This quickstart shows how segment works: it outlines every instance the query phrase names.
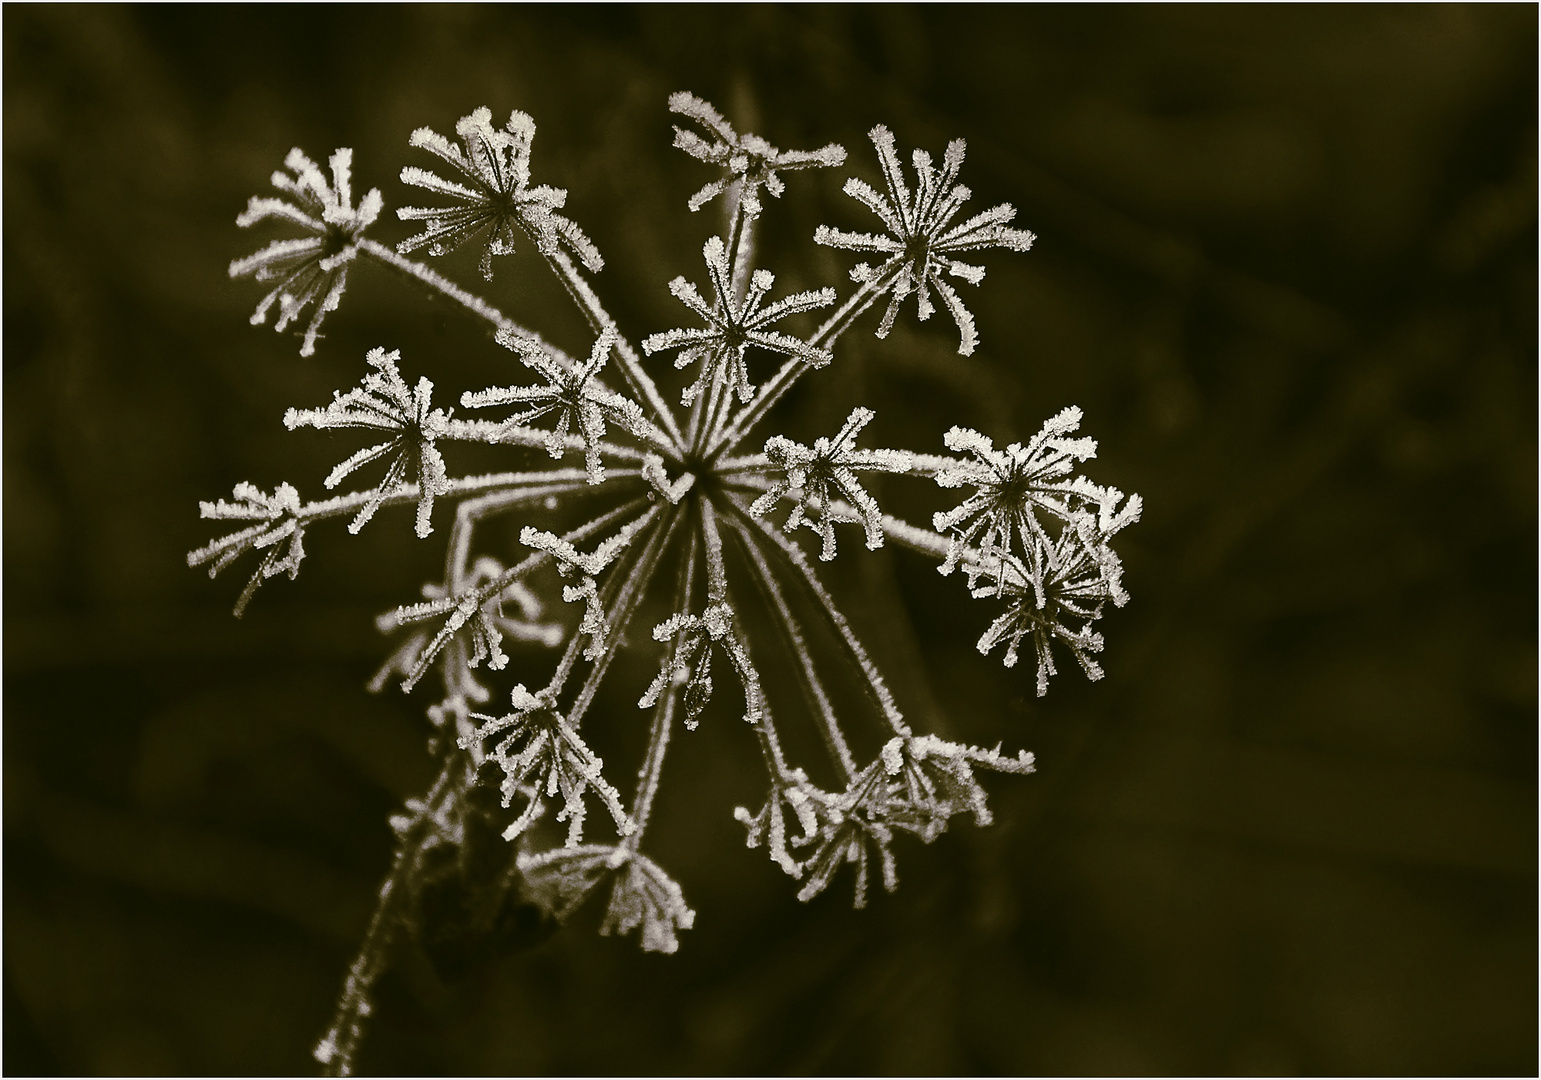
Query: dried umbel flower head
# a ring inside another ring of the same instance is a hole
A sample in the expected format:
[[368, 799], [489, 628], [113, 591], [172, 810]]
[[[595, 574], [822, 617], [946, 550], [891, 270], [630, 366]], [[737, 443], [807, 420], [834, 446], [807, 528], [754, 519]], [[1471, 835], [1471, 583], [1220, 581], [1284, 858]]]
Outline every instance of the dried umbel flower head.
[[[305, 302], [320, 300], [301, 352], [314, 350], [321, 316], [338, 305], [348, 264], [384, 264], [480, 318], [510, 355], [513, 383], [461, 393], [468, 420], [433, 404], [434, 384], [402, 374], [425, 362], [375, 348], [361, 383], [321, 408], [289, 410], [288, 427], [366, 432], [365, 444], [325, 477], [329, 488], [383, 459], [385, 476], [369, 488], [309, 503], [288, 483], [269, 496], [248, 483], [202, 512], [242, 526], [188, 556], [216, 573], [253, 551], [261, 560], [237, 603], [238, 615], [262, 580], [300, 568], [303, 531], [327, 518], [351, 517], [352, 532], [391, 508], [414, 506], [418, 537], [450, 520], [444, 577], [379, 621], [405, 636], [375, 682], [397, 677], [409, 692], [437, 672], [441, 689], [428, 706], [441, 773], [429, 791], [392, 820], [400, 844], [374, 920], [317, 1057], [335, 1072], [350, 1069], [392, 934], [420, 925], [424, 890], [468, 859], [472, 838], [500, 832], [511, 841], [503, 872], [477, 884], [493, 898], [515, 888], [560, 918], [608, 887], [602, 933], [638, 934], [643, 949], [672, 953], [696, 918], [681, 885], [645, 851], [670, 742], [715, 715], [750, 728], [764, 768], [764, 785], [735, 810], [750, 848], [762, 849], [810, 901], [851, 865], [856, 907], [866, 904], [873, 878], [897, 888], [904, 836], [931, 843], [960, 815], [984, 826], [991, 818], [979, 772], [1030, 773], [1033, 756], [965, 745], [914, 728], [797, 538], [800, 525], [817, 534], [821, 561], [838, 556], [837, 533], [855, 526], [868, 550], [892, 542], [936, 560], [942, 573], [963, 569], [969, 595], [995, 605], [980, 651], [1004, 644], [1008, 668], [1030, 642], [1041, 695], [1065, 651], [1095, 680], [1103, 607], [1127, 601], [1112, 537], [1139, 516], [1139, 502], [1080, 473], [1096, 443], [1076, 435], [1081, 410], [1067, 407], [1030, 439], [999, 450], [987, 435], [957, 426], [937, 438], [946, 455], [856, 444], [875, 418], [866, 406], [844, 404], [845, 424], [807, 444], [761, 430], [773, 407], [799, 382], [840, 359], [836, 345], [871, 307], [888, 298], [875, 334], [887, 335], [903, 299], [915, 294], [922, 320], [940, 295], [971, 354], [979, 338], [948, 277], [979, 285], [985, 270], [955, 256], [997, 248], [1025, 252], [1033, 241], [1006, 203], [962, 220], [964, 143], [949, 143], [940, 168], [916, 150], [911, 190], [886, 127], [871, 132], [887, 194], [854, 177], [844, 187], [884, 221], [886, 236], [819, 227], [815, 241], [882, 257], [854, 268], [849, 296], [825, 287], [773, 298], [774, 273], [756, 264], [755, 230], [787, 172], [842, 165], [843, 148], [783, 152], [756, 135], [736, 133], [706, 101], [681, 92], [669, 107], [700, 130], [676, 127], [676, 146], [721, 171], [687, 205], [725, 197], [727, 228], [703, 243], [710, 296], [682, 276], [666, 286], [700, 324], [653, 333], [641, 342], [645, 354], [672, 353], [691, 381], [670, 393], [613, 319], [586, 275], [604, 265], [585, 234], [559, 213], [566, 193], [533, 181], [533, 120], [517, 110], [502, 129], [480, 108], [457, 123], [458, 144], [422, 127], [409, 140], [453, 167], [454, 180], [411, 166], [400, 177], [450, 204], [397, 211], [425, 228], [394, 250], [361, 236], [382, 209], [378, 191], [351, 210], [349, 151], [334, 154], [331, 184], [297, 150], [275, 180], [294, 200], [255, 200], [240, 223], [268, 215], [302, 230], [231, 268], [279, 276], [284, 326]], [[543, 257], [593, 331], [577, 358], [406, 254], [482, 244], [482, 271], [524, 239]], [[627, 694], [639, 712], [599, 715], [594, 705], [622, 647], [654, 651], [656, 676]], [[881, 507], [879, 476], [920, 480], [943, 502], [931, 530], [896, 518]], [[650, 736], [629, 798], [600, 750], [617, 727], [645, 723]], [[507, 452], [510, 471], [457, 476], [447, 462], [460, 442]], [[811, 724], [823, 757], [793, 762], [781, 733], [792, 723]], [[866, 711], [835, 708], [831, 679], [854, 677]], [[519, 546], [499, 551], [484, 524], [513, 518]], [[768, 685], [762, 667], [772, 655], [795, 673], [795, 686]], [[551, 654], [509, 656], [504, 637], [547, 644]], [[815, 329], [798, 332], [797, 317], [827, 311]], [[882, 746], [875, 758], [859, 758], [853, 745]], [[584, 836], [596, 827], [614, 830], [609, 842]], [[561, 840], [543, 825], [550, 817], [566, 826]]]
[[348, 267], [358, 254], [364, 231], [377, 220], [384, 202], [379, 189], [371, 189], [355, 209], [352, 204], [351, 181], [352, 150], [338, 149], [330, 159], [331, 183], [299, 148], [292, 149], [283, 163], [290, 173], [275, 171], [271, 182], [289, 198], [251, 196], [248, 207], [236, 220], [244, 228], [271, 218], [299, 226], [302, 236], [277, 241], [229, 266], [230, 277], [253, 275], [260, 283], [276, 279], [279, 283], [261, 301], [251, 318], [253, 326], [263, 323], [275, 301], [280, 307], [275, 329], [282, 333], [307, 305], [315, 303], [315, 311], [302, 340], [301, 355], [312, 356], [324, 317], [337, 308], [346, 287]]

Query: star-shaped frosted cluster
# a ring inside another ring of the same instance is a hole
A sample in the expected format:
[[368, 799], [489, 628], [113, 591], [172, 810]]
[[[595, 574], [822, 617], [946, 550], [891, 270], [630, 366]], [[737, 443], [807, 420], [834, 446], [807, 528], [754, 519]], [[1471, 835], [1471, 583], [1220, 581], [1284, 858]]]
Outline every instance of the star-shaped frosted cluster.
[[761, 189], [778, 198], [786, 187], [777, 172], [842, 165], [846, 156], [845, 148], [832, 143], [814, 151], [782, 151], [752, 132], [741, 136], [711, 104], [686, 91], [670, 95], [669, 108], [676, 114], [697, 122], [706, 136], [676, 124], [674, 146], [699, 160], [723, 169], [725, 175], [706, 184], [688, 200], [689, 209], [694, 212], [735, 184], [738, 188], [739, 203], [748, 219], [758, 218], [763, 208], [758, 196]]
[[396, 368], [401, 353], [377, 348], [368, 352], [367, 361], [375, 370], [365, 376], [360, 386], [345, 393], [337, 392], [332, 403], [320, 409], [289, 409], [283, 420], [290, 431], [303, 426], [321, 429], [361, 429], [388, 434], [387, 440], [361, 449], [337, 465], [323, 482], [329, 490], [362, 466], [381, 458], [389, 459], [386, 475], [349, 525], [349, 532], [357, 533], [387, 498], [408, 484], [415, 485], [418, 493], [417, 534], [424, 538], [432, 531], [431, 518], [434, 498], [449, 491], [445, 463], [435, 444], [449, 430], [446, 413], [431, 408], [433, 383], [424, 376], [411, 388]]
[[935, 309], [930, 294], [934, 290], [953, 317], [961, 336], [958, 353], [971, 356], [979, 342], [974, 319], [944, 274], [977, 287], [986, 275], [982, 266], [959, 261], [956, 255], [998, 247], [1020, 252], [1029, 250], [1036, 237], [1031, 232], [1009, 227], [1016, 210], [1006, 202], [955, 224], [951, 224], [972, 192], [956, 181], [965, 156], [966, 142], [960, 138], [949, 143], [939, 170], [928, 152], [917, 149], [912, 156], [917, 185], [912, 192], [905, 182], [892, 133], [881, 124], [870, 131], [885, 181], [886, 195], [854, 176], [845, 183], [845, 192], [871, 209], [882, 221], [888, 234], [862, 233], [820, 226], [814, 238], [820, 244], [879, 255], [884, 260], [876, 266], [863, 262], [852, 270], [851, 278], [891, 297], [876, 333], [881, 338], [890, 332], [903, 299], [916, 295], [919, 319], [927, 320]]
[[857, 406], [834, 438], [820, 437], [811, 448], [778, 435], [766, 442], [765, 455], [780, 473], [768, 491], [751, 504], [750, 512], [759, 516], [767, 512], [783, 497], [789, 497], [795, 502], [785, 526], [792, 530], [803, 524], [822, 535], [821, 561], [831, 561], [836, 553], [834, 498], [844, 498], [856, 511], [865, 529], [867, 548], [875, 550], [883, 544], [882, 513], [876, 500], [863, 488], [856, 474], [860, 471], [909, 472], [913, 464], [912, 454], [894, 449], [856, 449], [856, 436], [875, 416], [871, 410]]
[[492, 280], [492, 257], [513, 254], [517, 235], [528, 235], [543, 252], [558, 253], [562, 247], [572, 251], [591, 272], [602, 270], [603, 258], [578, 226], [556, 211], [565, 205], [566, 191], [546, 185], [531, 185], [530, 157], [536, 126], [528, 114], [515, 110], [504, 128], [494, 127], [490, 110], [484, 107], [463, 118], [455, 125], [460, 145], [424, 126], [413, 132], [409, 144], [434, 154], [453, 169], [459, 180], [447, 180], [416, 165], [402, 168], [400, 180], [451, 201], [447, 207], [402, 207], [396, 211], [400, 220], [425, 222], [423, 231], [397, 245], [403, 255], [426, 246], [436, 256], [444, 255], [477, 238], [481, 243], [480, 271], [485, 280]]
[[750, 276], [748, 288], [740, 298], [733, 286], [733, 271], [722, 239], [713, 235], [706, 243], [703, 250], [714, 300], [708, 305], [694, 285], [681, 276], [670, 282], [669, 291], [704, 322], [704, 327], [672, 330], [650, 336], [642, 342], [645, 353], [680, 350], [674, 366], [681, 369], [699, 361], [701, 366], [696, 380], [681, 393], [681, 403], [688, 406], [716, 380], [721, 380], [745, 402], [754, 394], [746, 359], [750, 347], [795, 358], [816, 368], [828, 364], [831, 354], [793, 335], [768, 329], [770, 325], [788, 316], [824, 307], [834, 302], [835, 290], [827, 288], [794, 294], [762, 307], [762, 303], [774, 284], [774, 275], [766, 269], [755, 270]]
[[286, 171], [273, 172], [271, 183], [288, 197], [253, 197], [236, 222], [242, 229], [272, 219], [300, 227], [303, 236], [275, 241], [257, 252], [229, 264], [230, 277], [254, 276], [259, 282], [278, 281], [259, 303], [251, 318], [252, 325], [264, 324], [275, 302], [280, 310], [274, 328], [281, 333], [312, 303], [316, 308], [302, 340], [301, 356], [313, 355], [324, 318], [338, 307], [347, 285], [348, 266], [357, 258], [365, 230], [376, 221], [384, 203], [379, 189], [371, 189], [355, 208], [352, 203], [352, 150], [339, 148], [330, 159], [331, 180], [297, 147], [285, 158]]

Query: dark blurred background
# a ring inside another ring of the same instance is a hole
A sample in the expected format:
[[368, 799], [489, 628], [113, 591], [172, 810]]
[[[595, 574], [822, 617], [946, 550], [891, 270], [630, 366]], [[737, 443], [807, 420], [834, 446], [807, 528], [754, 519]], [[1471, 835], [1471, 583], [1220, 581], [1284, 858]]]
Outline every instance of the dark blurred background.
[[[719, 714], [671, 761], [657, 852], [700, 914], [674, 958], [575, 925], [543, 939], [491, 941], [470, 971], [446, 978], [408, 946], [384, 983], [361, 1068], [386, 1073], [1535, 1073], [1537, 1068], [1536, 7], [1043, 7], [7, 8], [4, 26], [4, 1064], [5, 1073], [305, 1073], [389, 860], [388, 814], [431, 777], [420, 700], [362, 690], [385, 650], [370, 621], [435, 573], [443, 541], [414, 542], [399, 515], [355, 537], [318, 527], [300, 581], [268, 583], [243, 621], [228, 612], [249, 567], [212, 583], [183, 557], [214, 534], [195, 509], [243, 480], [313, 491], [338, 455], [322, 438], [285, 433], [280, 415], [356, 382], [366, 347], [396, 346], [451, 397], [506, 373], [507, 358], [468, 323], [362, 271], [314, 359], [247, 319], [261, 291], [225, 268], [261, 243], [232, 222], [290, 148], [355, 147], [355, 190], [379, 185], [390, 208], [413, 200], [397, 179], [413, 127], [447, 129], [478, 104], [536, 117], [535, 178], [569, 188], [568, 208], [609, 259], [598, 285], [633, 339], [679, 321], [667, 278], [699, 274], [700, 244], [717, 219], [682, 205], [709, 172], [670, 147], [666, 94], [690, 88], [782, 147], [848, 146], [847, 169], [792, 176], [765, 243], [785, 288], [838, 283], [852, 259], [811, 245], [816, 223], [870, 228], [839, 182], [877, 173], [866, 130], [886, 122], [904, 150], [966, 136], [974, 207], [1010, 200], [1041, 239], [1030, 255], [995, 254], [972, 305], [984, 344], [964, 360], [945, 314], [875, 343], [870, 318], [820, 384], [787, 403], [786, 430], [829, 431], [858, 400], [878, 409], [873, 442], [934, 451], [955, 422], [1009, 441], [1073, 402], [1102, 446], [1091, 475], [1145, 496], [1145, 519], [1121, 538], [1132, 604], [1104, 620], [1106, 681], [1091, 686], [1069, 664], [1039, 701], [1031, 672], [973, 652], [990, 613], [922, 559], [845, 540], [833, 576], [912, 712], [972, 741], [1035, 749], [1039, 774], [990, 782], [999, 823], [900, 847], [901, 890], [853, 914], [848, 875], [808, 906], [760, 852], [746, 852], [730, 808], [761, 797], [752, 759], [734, 758]], [[516, 258], [493, 286], [493, 299], [574, 349], [587, 344], [561, 293]], [[472, 257], [447, 268], [474, 282]]]

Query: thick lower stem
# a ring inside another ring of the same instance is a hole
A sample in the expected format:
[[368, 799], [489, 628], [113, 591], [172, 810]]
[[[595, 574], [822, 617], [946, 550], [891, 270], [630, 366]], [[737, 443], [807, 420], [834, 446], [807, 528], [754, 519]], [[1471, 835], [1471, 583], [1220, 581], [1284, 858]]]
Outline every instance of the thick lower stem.
[[445, 807], [469, 784], [465, 757], [452, 751], [446, 764], [408, 826], [403, 830], [390, 873], [380, 887], [379, 899], [359, 952], [347, 975], [332, 1026], [313, 1051], [327, 1076], [352, 1076], [365, 1025], [372, 1011], [370, 996], [374, 983], [385, 969], [389, 949], [416, 896], [413, 886], [420, 870], [423, 855], [435, 839], [435, 828]]

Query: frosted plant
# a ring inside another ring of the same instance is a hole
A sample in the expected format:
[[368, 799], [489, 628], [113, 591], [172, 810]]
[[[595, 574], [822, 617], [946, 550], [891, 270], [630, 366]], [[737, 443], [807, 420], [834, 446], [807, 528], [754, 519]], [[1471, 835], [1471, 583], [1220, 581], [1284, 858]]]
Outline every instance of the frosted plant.
[[[1009, 668], [1027, 640], [1037, 657], [1037, 692], [1045, 693], [1057, 651], [1069, 653], [1094, 680], [1103, 638], [1091, 628], [1107, 604], [1127, 601], [1112, 537], [1139, 516], [1139, 502], [1076, 471], [1095, 451], [1075, 407], [1060, 411], [1034, 438], [999, 451], [985, 434], [953, 427], [937, 454], [856, 445], [875, 414], [856, 404], [839, 430], [806, 444], [760, 430], [772, 409], [804, 376], [837, 360], [835, 346], [869, 308], [889, 298], [875, 334], [887, 335], [903, 299], [914, 293], [924, 320], [937, 293], [959, 324], [963, 354], [978, 343], [972, 319], [942, 274], [977, 285], [985, 271], [953, 256], [998, 247], [1025, 252], [1032, 240], [1006, 203], [953, 224], [970, 193], [957, 182], [965, 144], [949, 143], [940, 168], [917, 150], [911, 191], [886, 128], [871, 131], [887, 195], [854, 177], [844, 188], [881, 217], [887, 236], [818, 228], [817, 242], [881, 255], [880, 265], [857, 265], [845, 300], [829, 287], [769, 299], [776, 279], [755, 261], [763, 193], [782, 194], [781, 172], [842, 165], [845, 150], [781, 151], [756, 135], [736, 133], [710, 104], [684, 92], [669, 98], [672, 111], [706, 133], [677, 126], [675, 145], [721, 172], [689, 199], [690, 210], [723, 195], [726, 227], [703, 244], [710, 298], [683, 277], [667, 285], [701, 325], [655, 332], [641, 341], [645, 354], [675, 353], [673, 370], [696, 369], [685, 386], [666, 363], [651, 372], [585, 277], [604, 265], [589, 239], [561, 214], [566, 192], [532, 182], [533, 120], [519, 111], [500, 130], [483, 107], [456, 124], [459, 145], [422, 127], [408, 141], [453, 167], [453, 181], [409, 165], [400, 178], [450, 203], [397, 211], [425, 228], [394, 249], [363, 236], [383, 207], [377, 190], [351, 208], [351, 152], [333, 154], [331, 183], [296, 149], [275, 181], [287, 199], [254, 199], [238, 224], [272, 218], [302, 231], [231, 265], [231, 274], [283, 279], [257, 311], [280, 302], [282, 330], [308, 302], [317, 305], [300, 350], [309, 356], [355, 262], [383, 266], [466, 309], [513, 358], [511, 384], [463, 392], [457, 402], [473, 419], [435, 405], [422, 358], [372, 349], [360, 382], [323, 407], [288, 411], [287, 426], [365, 432], [364, 445], [325, 476], [329, 489], [383, 459], [385, 475], [371, 487], [311, 502], [286, 482], [269, 495], [246, 482], [202, 512], [239, 527], [188, 556], [215, 575], [251, 552], [259, 562], [235, 605], [240, 615], [263, 580], [301, 569], [305, 529], [344, 516], [355, 533], [392, 508], [414, 507], [418, 537], [449, 521], [444, 575], [378, 622], [401, 637], [372, 686], [396, 679], [410, 692], [434, 673], [441, 688], [428, 707], [439, 779], [391, 821], [399, 843], [373, 919], [317, 1058], [332, 1072], [349, 1072], [393, 938], [421, 930], [428, 891], [456, 882], [494, 912], [514, 890], [561, 918], [609, 887], [601, 934], [638, 934], [643, 949], [672, 953], [696, 918], [679, 883], [644, 851], [671, 739], [726, 709], [752, 730], [764, 768], [764, 788], [735, 810], [750, 848], [762, 849], [810, 901], [852, 865], [856, 906], [865, 905], [873, 875], [894, 890], [905, 835], [930, 843], [959, 815], [991, 821], [978, 772], [1030, 773], [1033, 755], [970, 746], [914, 729], [796, 537], [800, 525], [818, 534], [820, 560], [836, 558], [838, 531], [855, 525], [870, 550], [891, 541], [938, 561], [942, 574], [962, 568], [970, 595], [995, 605], [978, 649], [1004, 644]], [[547, 262], [592, 332], [579, 360], [408, 254], [480, 244], [483, 275], [522, 238]], [[967, 489], [925, 529], [883, 512], [873, 480], [881, 474], [932, 482], [939, 501]], [[605, 701], [637, 701], [638, 719], [595, 705], [621, 648], [654, 650], [657, 677]], [[629, 800], [599, 752], [620, 728], [645, 721], [650, 735]], [[446, 462], [464, 442], [507, 452], [511, 471], [457, 476]], [[825, 750], [817, 760], [790, 761], [780, 733], [791, 723], [811, 723]], [[855, 678], [865, 708], [837, 716], [829, 688], [835, 676]], [[487, 521], [512, 518], [519, 528], [515, 551], [489, 550]], [[479, 838], [492, 832], [511, 840], [501, 872], [487, 874]], [[790, 662], [796, 687], [768, 687], [760, 672], [768, 656]], [[584, 841], [594, 804], [615, 838]], [[854, 723], [878, 755], [860, 759], [845, 732]], [[505, 639], [547, 645], [551, 654], [504, 651]], [[812, 332], [797, 332], [796, 317], [832, 308]]]

